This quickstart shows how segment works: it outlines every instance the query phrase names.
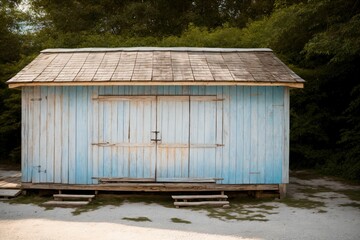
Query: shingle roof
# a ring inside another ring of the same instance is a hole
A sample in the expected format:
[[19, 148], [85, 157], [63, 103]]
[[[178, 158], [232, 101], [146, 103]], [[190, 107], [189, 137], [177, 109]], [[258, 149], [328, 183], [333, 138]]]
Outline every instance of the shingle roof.
[[38, 57], [7, 82], [10, 87], [30, 86], [89, 85], [250, 85], [303, 87], [304, 81], [277, 58], [270, 49], [245, 49], [223, 48], [87, 48], [85, 49], [51, 49], [43, 50]]

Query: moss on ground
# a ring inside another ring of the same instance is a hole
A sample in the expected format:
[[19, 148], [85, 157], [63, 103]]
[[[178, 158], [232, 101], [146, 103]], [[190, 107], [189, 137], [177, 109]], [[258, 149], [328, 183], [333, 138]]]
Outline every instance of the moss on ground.
[[357, 201], [360, 202], [360, 190], [350, 189], [346, 189], [348, 190], [338, 190], [333, 192], [335, 192], [346, 195], [347, 197], [353, 201]]
[[305, 194], [313, 194], [325, 192], [333, 192], [335, 191], [327, 187], [321, 186], [317, 186], [315, 187], [309, 187], [299, 188], [298, 191]]
[[295, 177], [302, 180], [309, 180], [322, 178], [325, 176], [319, 175], [320, 174], [313, 170], [312, 170], [305, 170], [301, 171], [291, 171], [290, 174], [291, 177]]
[[50, 200], [53, 198], [49, 196], [41, 196], [37, 194], [31, 194], [29, 195], [21, 195], [15, 198], [10, 199], [8, 202], [8, 203], [13, 204], [32, 204], [40, 206], [45, 202]]
[[159, 195], [127, 195], [105, 194], [102, 195], [97, 195], [96, 198], [87, 205], [81, 206], [76, 208], [72, 213], [74, 215], [78, 215], [84, 212], [92, 211], [104, 206], [109, 205], [116, 206], [120, 206], [126, 203], [137, 203], [152, 204], [156, 204], [161, 205], [165, 207], [173, 207], [173, 203], [170, 198], [171, 197]]
[[92, 200], [89, 204], [75, 208], [73, 212], [71, 213], [74, 215], [78, 215], [82, 213], [96, 210], [100, 208], [108, 205], [115, 206], [120, 206], [124, 203], [124, 199], [117, 197], [110, 195], [112, 196], [96, 196], [96, 198]]
[[296, 208], [307, 209], [314, 209], [322, 207], [325, 207], [325, 203], [324, 202], [316, 201], [308, 199], [303, 198], [299, 199], [291, 198], [285, 198], [280, 201], [280, 202], [290, 207]]
[[229, 208], [223, 208], [207, 206], [199, 207], [193, 207], [189, 209], [196, 211], [206, 211], [209, 217], [218, 219], [224, 221], [230, 220], [241, 221], [268, 221], [267, 216], [274, 214], [279, 214], [275, 211], [272, 211], [279, 207], [268, 205], [265, 204], [273, 201], [273, 199], [255, 199], [247, 197], [234, 197], [229, 199], [231, 203]]
[[191, 221], [183, 220], [185, 219], [175, 218], [171, 218], [171, 221], [174, 223], [178, 223], [191, 224]]
[[121, 218], [124, 220], [138, 222], [152, 222], [151, 219], [150, 219], [146, 217], [140, 217], [134, 218], [126, 217]]
[[350, 203], [342, 204], [338, 205], [344, 207], [349, 207], [358, 208], [360, 211], [360, 203], [356, 202], [352, 202]]

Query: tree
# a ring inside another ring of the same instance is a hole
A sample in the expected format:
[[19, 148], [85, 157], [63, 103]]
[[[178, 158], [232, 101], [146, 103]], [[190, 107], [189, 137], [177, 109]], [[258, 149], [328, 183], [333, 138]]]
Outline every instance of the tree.
[[12, 158], [16, 161], [19, 161], [20, 157], [20, 118], [21, 114], [20, 105], [20, 92], [8, 89], [5, 82], [20, 69], [18, 63], [21, 58], [22, 37], [20, 33], [20, 23], [25, 19], [21, 12], [17, 11], [16, 6], [21, 2], [16, 0], [10, 1], [1, 0], [0, 5], [0, 53], [0, 160], [8, 160]]

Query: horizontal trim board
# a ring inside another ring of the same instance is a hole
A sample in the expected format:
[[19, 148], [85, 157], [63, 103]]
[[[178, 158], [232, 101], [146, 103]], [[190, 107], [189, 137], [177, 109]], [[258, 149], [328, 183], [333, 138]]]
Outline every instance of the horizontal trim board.
[[294, 88], [303, 88], [305, 83], [301, 82], [295, 83], [279, 82], [240, 82], [230, 81], [226, 82], [214, 81], [208, 82], [210, 81], [195, 82], [191, 81], [184, 81], [180, 82], [172, 81], [163, 82], [143, 81], [131, 82], [39, 82], [17, 83], [9, 83], [9, 88], [29, 87], [40, 86], [272, 86], [270, 87], [280, 86]]
[[126, 147], [131, 148], [148, 147], [155, 147], [155, 143], [144, 144], [128, 143], [92, 143], [92, 145], [97, 145], [99, 147]]
[[[188, 148], [189, 146], [188, 144], [161, 144], [161, 143], [157, 145], [159, 146], [157, 147], [162, 148]], [[191, 144], [190, 143], [190, 148], [215, 148], [223, 145], [219, 144]]]
[[93, 100], [104, 101], [154, 101], [156, 98], [156, 96], [142, 96], [144, 95], [138, 96], [126, 96], [108, 95], [100, 95], [96, 98], [93, 98]]

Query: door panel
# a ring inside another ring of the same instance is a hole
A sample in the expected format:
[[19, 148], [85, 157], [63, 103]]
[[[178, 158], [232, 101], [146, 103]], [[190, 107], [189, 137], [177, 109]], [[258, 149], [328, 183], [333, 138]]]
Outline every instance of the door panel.
[[157, 114], [157, 129], [159, 132], [159, 137], [162, 141], [158, 142], [157, 157], [157, 180], [161, 181], [168, 180], [175, 178], [188, 178], [189, 144], [189, 96], [182, 96], [176, 97], [172, 96], [170, 97], [158, 97]]
[[98, 141], [93, 143], [94, 147], [99, 147], [99, 176], [104, 177], [118, 177], [141, 178], [155, 178], [156, 143], [151, 142], [151, 132], [156, 126], [156, 97], [129, 97], [103, 96], [103, 98], [99, 98], [99, 108], [104, 110], [99, 113], [99, 128]]
[[217, 135], [216, 137], [217, 129], [217, 101], [216, 96], [192, 96], [190, 99], [190, 164], [190, 178], [215, 178], [216, 155], [217, 141], [216, 143]]

